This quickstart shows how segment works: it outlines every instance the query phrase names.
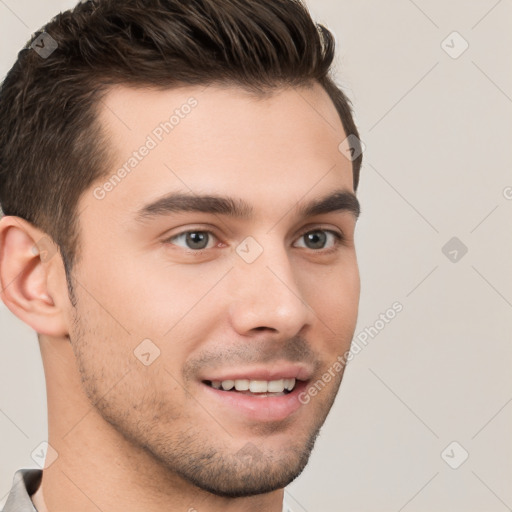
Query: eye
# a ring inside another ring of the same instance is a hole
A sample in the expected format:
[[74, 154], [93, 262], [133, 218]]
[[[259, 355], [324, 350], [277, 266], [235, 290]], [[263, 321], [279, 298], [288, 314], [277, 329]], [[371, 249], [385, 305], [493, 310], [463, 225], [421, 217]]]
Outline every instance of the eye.
[[[343, 236], [335, 231], [318, 229], [302, 234], [299, 240], [305, 240], [305, 245], [299, 246], [314, 250], [335, 249], [343, 240]], [[327, 243], [331, 242], [328, 247], [324, 247]]]
[[[295, 247], [301, 247], [317, 251], [323, 251], [328, 252], [334, 250], [342, 243], [344, 239], [343, 235], [335, 231], [322, 229], [317, 229], [304, 233], [299, 239], [299, 241], [304, 241], [303, 245], [296, 241]], [[206, 230], [191, 230], [173, 235], [164, 242], [196, 252], [214, 247], [216, 238], [213, 232]]]
[[[197, 250], [201, 250], [213, 247], [208, 245], [209, 241], [213, 238], [215, 238], [211, 231], [201, 230], [192, 230], [190, 231], [186, 231], [176, 235], [166, 240], [166, 242], [174, 244], [187, 249]], [[176, 242], [181, 242], [186, 245], [180, 245], [182, 244]]]

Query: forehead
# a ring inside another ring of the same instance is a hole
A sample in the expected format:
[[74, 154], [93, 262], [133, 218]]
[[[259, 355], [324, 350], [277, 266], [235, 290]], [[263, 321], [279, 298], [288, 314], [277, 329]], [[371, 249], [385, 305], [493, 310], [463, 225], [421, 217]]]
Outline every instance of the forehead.
[[[186, 87], [164, 90], [118, 87], [112, 88], [102, 101], [99, 119], [110, 140], [110, 148], [114, 164], [110, 172], [96, 183], [84, 200], [93, 204], [99, 215], [109, 209], [122, 216], [133, 215], [150, 200], [172, 191], [238, 196], [254, 207], [285, 207], [287, 197], [292, 204], [309, 194], [324, 196], [331, 189], [353, 190], [351, 162], [337, 149], [346, 136], [337, 112], [327, 94], [318, 83], [311, 87], [278, 89], [269, 94], [258, 96], [236, 87], [203, 86]], [[100, 201], [91, 191], [99, 186], [105, 195]]]

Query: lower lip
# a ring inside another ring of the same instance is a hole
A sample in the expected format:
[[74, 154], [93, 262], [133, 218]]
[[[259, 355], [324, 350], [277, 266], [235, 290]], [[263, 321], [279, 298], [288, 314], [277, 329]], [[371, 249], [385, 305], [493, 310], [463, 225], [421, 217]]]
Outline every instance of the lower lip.
[[293, 391], [285, 395], [272, 397], [259, 397], [231, 391], [226, 391], [218, 390], [206, 384], [201, 383], [210, 400], [214, 400], [223, 410], [229, 410], [238, 417], [241, 415], [250, 420], [261, 422], [282, 421], [294, 413], [303, 405], [299, 400], [299, 395], [307, 386], [307, 381], [297, 381]]

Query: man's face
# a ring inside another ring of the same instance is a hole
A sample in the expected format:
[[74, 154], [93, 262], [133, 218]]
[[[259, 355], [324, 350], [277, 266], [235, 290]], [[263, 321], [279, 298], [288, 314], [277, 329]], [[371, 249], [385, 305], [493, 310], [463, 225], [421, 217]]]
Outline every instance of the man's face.
[[[113, 88], [104, 100], [100, 118], [110, 136], [115, 163], [111, 173], [84, 193], [79, 203], [82, 257], [72, 274], [77, 303], [69, 333], [85, 391], [101, 415], [138, 448], [146, 451], [165, 469], [206, 490], [220, 495], [243, 496], [281, 489], [297, 476], [306, 464], [317, 435], [333, 403], [344, 372], [331, 370], [337, 358], [349, 349], [356, 322], [360, 287], [354, 242], [355, 214], [333, 200], [322, 210], [303, 215], [303, 209], [338, 191], [353, 192], [352, 165], [337, 147], [346, 137], [333, 104], [319, 85], [309, 89], [282, 89], [267, 97], [256, 98], [237, 88], [193, 87], [163, 91]], [[230, 198], [246, 215], [231, 215], [225, 207], [211, 201], [189, 207], [186, 198], [142, 209], [169, 194], [182, 194], [196, 200], [203, 195]], [[298, 396], [319, 380], [330, 367], [331, 379], [323, 379], [320, 392], [304, 405]], [[221, 381], [229, 388], [233, 380], [241, 390], [216, 389]], [[113, 186], [105, 183], [114, 174]]]

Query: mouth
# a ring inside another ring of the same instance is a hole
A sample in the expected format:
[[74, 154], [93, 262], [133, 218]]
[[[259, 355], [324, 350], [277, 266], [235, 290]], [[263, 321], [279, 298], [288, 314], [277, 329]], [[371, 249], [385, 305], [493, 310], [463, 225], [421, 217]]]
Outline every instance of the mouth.
[[202, 392], [205, 399], [204, 403], [211, 405], [220, 416], [233, 422], [254, 423], [279, 422], [295, 417], [297, 422], [304, 404], [300, 400], [301, 393], [305, 391], [310, 381], [310, 374], [289, 371], [280, 376], [277, 372], [268, 373], [262, 372], [249, 372], [253, 375], [233, 374], [220, 377], [200, 380]]
[[295, 388], [298, 380], [294, 378], [282, 378], [273, 380], [251, 380], [247, 379], [225, 380], [204, 380], [203, 383], [212, 388], [218, 390], [231, 393], [238, 393], [259, 398], [284, 396], [292, 392]]

